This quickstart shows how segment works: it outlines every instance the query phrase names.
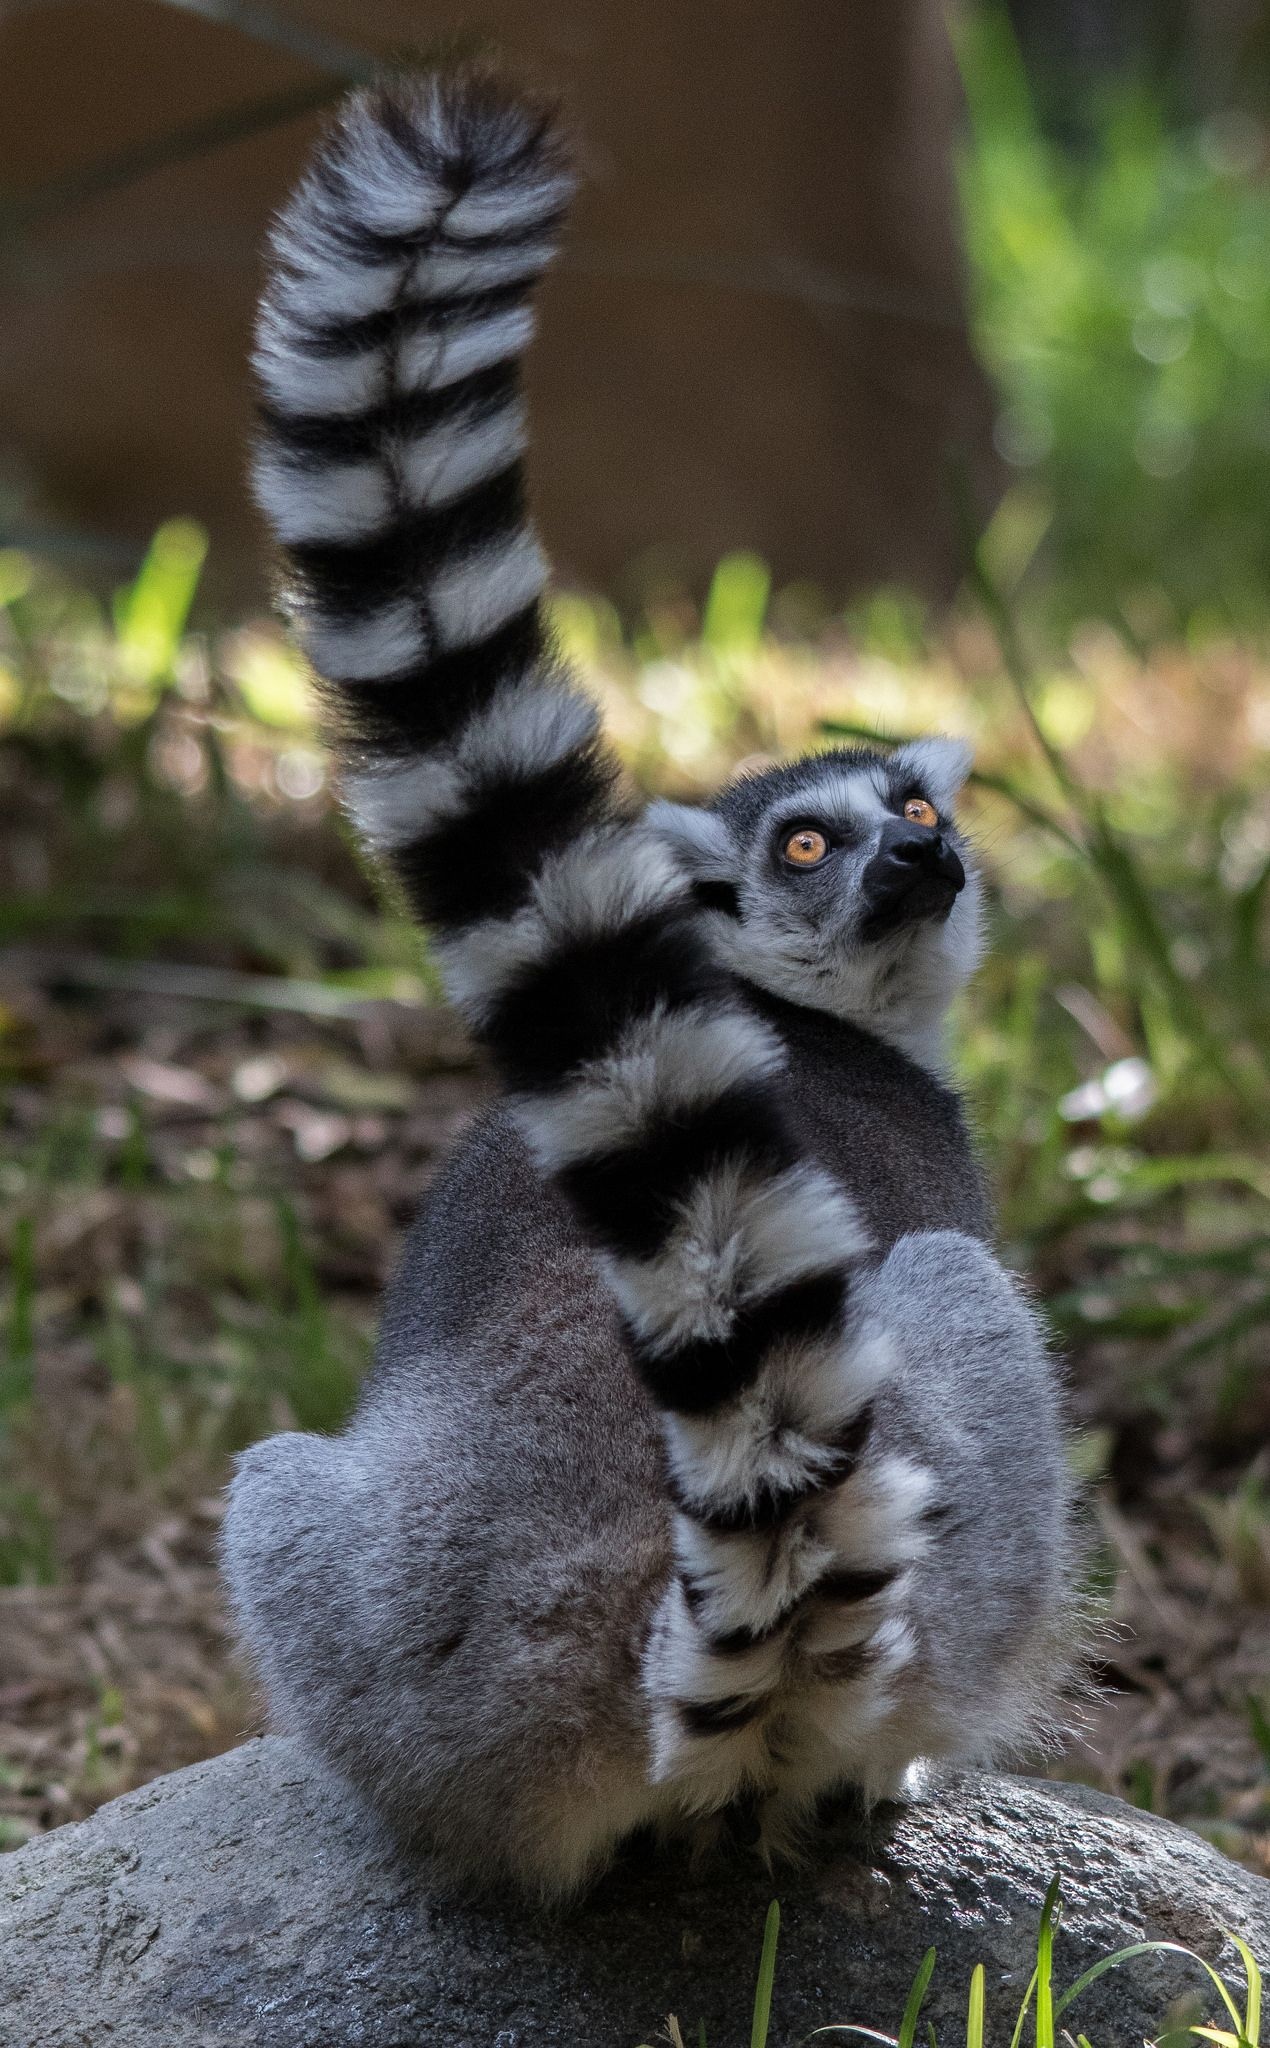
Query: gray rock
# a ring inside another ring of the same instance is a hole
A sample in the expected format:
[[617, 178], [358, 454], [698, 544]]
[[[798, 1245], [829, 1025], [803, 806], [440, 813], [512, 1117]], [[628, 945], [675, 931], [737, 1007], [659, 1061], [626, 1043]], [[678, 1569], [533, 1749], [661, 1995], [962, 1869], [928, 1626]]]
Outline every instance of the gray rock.
[[[771, 1879], [737, 1859], [696, 1877], [665, 1856], [634, 1856], [582, 1906], [557, 1920], [446, 1899], [426, 1865], [402, 1861], [358, 1805], [289, 1741], [271, 1737], [156, 1782], [0, 1860], [0, 2043], [12, 2048], [420, 2048], [629, 2048], [655, 2039], [673, 2012], [691, 2043], [704, 2017], [711, 2048], [736, 2048], [749, 2038], [749, 2015], [765, 1910], [776, 1892], [784, 1913], [770, 2040], [790, 2048], [817, 2026], [855, 2020], [895, 2033], [913, 1973], [929, 1944], [940, 1952], [927, 2010], [947, 2048], [964, 2028], [965, 1990], [975, 1961], [986, 1964], [990, 2039], [1006, 2043], [1031, 1970], [1040, 1904], [1051, 1874], [1062, 1872], [1068, 1904], [1057, 1946], [1057, 1977], [1066, 1984], [1102, 1953], [1146, 1936], [1183, 1941], [1240, 1977], [1222, 1928], [1237, 1930], [1270, 1963], [1270, 1887], [1182, 1830], [1082, 1788], [970, 1775], [862, 1835], [844, 1820], [829, 1828], [813, 1868]], [[1099, 2048], [1128, 2048], [1159, 2031], [1175, 1997], [1206, 1982], [1183, 1958], [1149, 1956], [1101, 1979], [1071, 2015]]]

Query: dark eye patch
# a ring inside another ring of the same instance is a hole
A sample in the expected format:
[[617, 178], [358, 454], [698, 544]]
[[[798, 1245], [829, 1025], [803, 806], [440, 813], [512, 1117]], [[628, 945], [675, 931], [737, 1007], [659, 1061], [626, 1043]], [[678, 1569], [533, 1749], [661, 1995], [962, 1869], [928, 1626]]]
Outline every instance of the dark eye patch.
[[722, 879], [705, 879], [694, 881], [692, 891], [694, 899], [701, 908], [720, 911], [736, 919], [740, 918], [739, 894], [734, 884]]

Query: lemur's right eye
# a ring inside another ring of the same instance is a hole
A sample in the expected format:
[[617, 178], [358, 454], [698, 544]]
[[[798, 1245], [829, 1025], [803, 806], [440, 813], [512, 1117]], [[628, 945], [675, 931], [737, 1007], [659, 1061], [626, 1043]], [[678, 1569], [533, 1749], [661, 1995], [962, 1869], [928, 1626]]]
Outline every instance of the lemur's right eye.
[[788, 862], [801, 867], [810, 867], [819, 864], [829, 853], [829, 844], [823, 833], [813, 827], [802, 827], [791, 834], [783, 845], [783, 856]]
[[915, 796], [908, 798], [903, 807], [903, 814], [906, 820], [932, 829], [938, 825], [938, 815], [935, 809], [926, 799]]

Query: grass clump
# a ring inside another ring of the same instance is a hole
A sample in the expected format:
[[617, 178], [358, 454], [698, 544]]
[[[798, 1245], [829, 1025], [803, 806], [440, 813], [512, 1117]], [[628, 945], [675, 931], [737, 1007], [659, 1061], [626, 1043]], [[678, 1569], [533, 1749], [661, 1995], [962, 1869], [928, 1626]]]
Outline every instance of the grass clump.
[[[1040, 1913], [1035, 1966], [1012, 2024], [1009, 2048], [1022, 2048], [1025, 2039], [1035, 2048], [1095, 2048], [1086, 2035], [1062, 2023], [1086, 1991], [1108, 1974], [1146, 1955], [1174, 1955], [1199, 1968], [1218, 1998], [1221, 2024], [1213, 2025], [1200, 2020], [1162, 2017], [1162, 2030], [1147, 2048], [1180, 2048], [1192, 2038], [1216, 2044], [1216, 2048], [1261, 2048], [1262, 1972], [1248, 1944], [1235, 1934], [1227, 1935], [1243, 1964], [1245, 1980], [1241, 1995], [1233, 1991], [1214, 1967], [1189, 1947], [1168, 1940], [1132, 1943], [1101, 1958], [1061, 1991], [1054, 1977], [1054, 1945], [1063, 1907], [1058, 1877], [1050, 1885]], [[870, 2040], [887, 2048], [916, 2048], [923, 2009], [937, 1968], [937, 1950], [926, 1950], [913, 1979], [896, 2035], [852, 2021], [815, 2028], [805, 2042], [829, 2036]], [[780, 1922], [779, 1904], [773, 1900], [767, 1914], [753, 2005], [750, 2048], [768, 2048]], [[983, 2048], [987, 2038], [1003, 2039], [1012, 2011], [989, 2013], [985, 1967], [981, 1962], [973, 1968], [967, 1993], [964, 2048]], [[686, 2048], [679, 2019], [669, 2016], [665, 2030], [673, 2048]], [[937, 2030], [929, 2020], [920, 2036], [924, 2048], [940, 2048]], [[698, 2022], [696, 2048], [709, 2048], [705, 2020]], [[1127, 2043], [1099, 2042], [1097, 2048], [1127, 2048]]]

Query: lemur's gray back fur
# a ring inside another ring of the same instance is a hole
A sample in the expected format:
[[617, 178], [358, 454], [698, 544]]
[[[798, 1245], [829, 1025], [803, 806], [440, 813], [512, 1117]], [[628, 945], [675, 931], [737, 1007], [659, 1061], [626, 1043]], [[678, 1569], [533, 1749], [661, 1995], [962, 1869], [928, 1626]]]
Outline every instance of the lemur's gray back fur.
[[1035, 1720], [1066, 1572], [1066, 1498], [1052, 1374], [1032, 1315], [987, 1248], [984, 1198], [956, 1101], [938, 1077], [943, 1010], [975, 952], [974, 872], [951, 812], [966, 763], [951, 743], [834, 755], [736, 785], [709, 814], [663, 806], [642, 820], [618, 796], [592, 708], [555, 656], [540, 608], [546, 570], [525, 514], [518, 364], [530, 330], [528, 294], [550, 255], [571, 188], [565, 150], [548, 115], [468, 71], [355, 96], [278, 224], [256, 358], [264, 399], [256, 487], [289, 561], [291, 611], [329, 702], [348, 812], [428, 924], [448, 990], [496, 1061], [508, 1091], [433, 1192], [387, 1308], [380, 1355], [353, 1423], [340, 1439], [285, 1435], [247, 1453], [233, 1488], [224, 1544], [231, 1592], [278, 1717], [334, 1759], [406, 1830], [428, 1836], [458, 1868], [555, 1893], [579, 1884], [635, 1825], [702, 1822], [746, 1796], [770, 1845], [788, 1839], [824, 1789], [849, 1781], [879, 1797], [920, 1757], [987, 1754]]

